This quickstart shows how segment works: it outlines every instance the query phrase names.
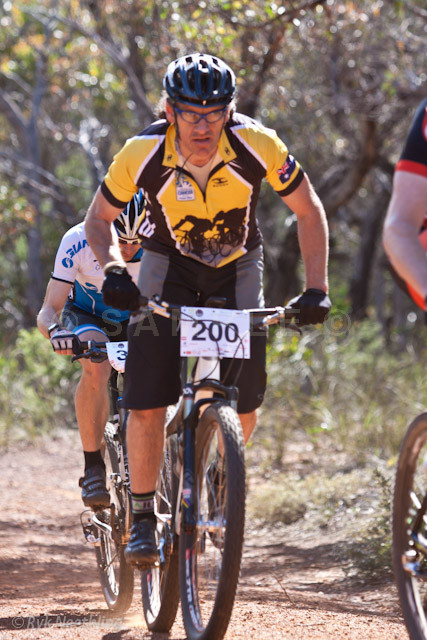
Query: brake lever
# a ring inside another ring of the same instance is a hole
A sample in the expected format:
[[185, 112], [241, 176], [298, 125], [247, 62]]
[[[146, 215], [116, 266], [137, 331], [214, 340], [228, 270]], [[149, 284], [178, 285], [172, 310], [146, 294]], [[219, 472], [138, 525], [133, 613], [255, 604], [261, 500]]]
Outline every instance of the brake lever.
[[97, 347], [91, 347], [88, 351], [72, 356], [71, 361], [72, 362], [73, 362], [80, 359], [90, 359], [95, 356], [102, 356], [103, 361], [104, 359], [105, 361], [108, 357], [107, 353], [102, 349]]

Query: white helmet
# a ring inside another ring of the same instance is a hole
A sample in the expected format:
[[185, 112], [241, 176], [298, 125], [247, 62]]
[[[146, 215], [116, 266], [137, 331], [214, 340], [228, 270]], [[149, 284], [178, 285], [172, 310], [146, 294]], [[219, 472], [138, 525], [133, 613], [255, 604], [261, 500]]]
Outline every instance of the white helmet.
[[146, 200], [141, 189], [135, 194], [126, 207], [114, 222], [115, 227], [117, 232], [120, 237], [126, 240], [135, 240], [138, 236], [138, 230], [145, 215]]

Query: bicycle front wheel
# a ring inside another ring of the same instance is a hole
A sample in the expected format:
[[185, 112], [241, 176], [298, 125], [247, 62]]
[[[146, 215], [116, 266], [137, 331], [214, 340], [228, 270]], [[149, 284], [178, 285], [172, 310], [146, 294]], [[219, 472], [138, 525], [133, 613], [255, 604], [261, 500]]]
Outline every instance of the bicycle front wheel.
[[[239, 577], [244, 533], [245, 507], [245, 479], [244, 448], [240, 421], [235, 411], [228, 405], [218, 402], [208, 407], [201, 416], [196, 430], [195, 527], [186, 530], [182, 522], [181, 528], [179, 557], [181, 604], [184, 624], [188, 640], [221, 640], [225, 634], [231, 615]], [[218, 465], [218, 451], [221, 455], [222, 463]]]
[[126, 526], [125, 522], [128, 505], [127, 490], [120, 475], [119, 448], [114, 436], [114, 426], [107, 422], [104, 434], [105, 444], [104, 460], [106, 465], [106, 475], [109, 486], [110, 498], [115, 510], [107, 509], [95, 514], [101, 522], [111, 529], [111, 533], [98, 528], [99, 542], [95, 549], [100, 579], [104, 597], [109, 608], [116, 613], [125, 613], [132, 603], [134, 582], [134, 574], [133, 569], [126, 561], [124, 555], [124, 540]]
[[426, 618], [427, 604], [427, 460], [427, 412], [412, 420], [401, 446], [396, 475], [393, 505], [393, 567], [401, 606], [407, 629], [412, 640], [425, 640], [427, 636], [427, 623]]

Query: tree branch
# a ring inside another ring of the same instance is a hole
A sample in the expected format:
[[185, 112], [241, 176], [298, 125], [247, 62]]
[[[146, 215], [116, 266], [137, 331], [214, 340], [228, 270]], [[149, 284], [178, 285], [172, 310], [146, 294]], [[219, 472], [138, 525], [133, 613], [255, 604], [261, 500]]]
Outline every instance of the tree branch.
[[359, 151], [356, 161], [351, 161], [350, 168], [347, 166], [338, 169], [322, 184], [316, 189], [322, 201], [328, 217], [334, 215], [340, 206], [344, 203], [356, 192], [365, 176], [369, 171], [377, 155], [376, 135], [376, 122], [366, 117], [361, 123], [362, 138], [359, 145]]
[[152, 107], [147, 98], [139, 80], [132, 67], [128, 59], [122, 55], [116, 46], [112, 43], [107, 41], [94, 31], [89, 30], [72, 20], [57, 16], [57, 20], [84, 35], [95, 42], [102, 49], [107, 53], [110, 57], [126, 74], [135, 97], [147, 118], [153, 119], [154, 115]]
[[[277, 23], [286, 24], [292, 21], [304, 11], [326, 4], [327, 0], [309, 0], [306, 2], [302, 2], [299, 6], [294, 6], [288, 9], [283, 5], [285, 11], [263, 22], [256, 23], [252, 22], [238, 21], [234, 15], [230, 16], [228, 15], [232, 13], [224, 10], [216, 12], [219, 15], [230, 25], [234, 28], [238, 27], [247, 30], [255, 30], [260, 31], [271, 26], [277, 25]], [[211, 14], [215, 14], [214, 10]]]
[[6, 117], [9, 121], [12, 126], [20, 135], [20, 136], [25, 135], [25, 131], [27, 130], [29, 124], [24, 115], [20, 109], [7, 93], [0, 89], [0, 111], [3, 112]]

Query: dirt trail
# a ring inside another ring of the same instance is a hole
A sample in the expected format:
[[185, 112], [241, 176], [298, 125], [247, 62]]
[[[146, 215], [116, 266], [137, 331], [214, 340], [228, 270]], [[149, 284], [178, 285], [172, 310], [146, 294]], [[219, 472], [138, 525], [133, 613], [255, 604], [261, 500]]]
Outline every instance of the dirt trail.
[[[116, 640], [185, 640], [185, 635], [179, 614], [170, 634], [152, 634], [147, 631], [141, 611], [139, 585], [128, 615], [115, 619], [108, 612], [99, 587], [93, 550], [84, 541], [79, 522], [82, 509], [77, 481], [80, 474], [82, 458], [77, 433], [65, 433], [51, 441], [45, 439], [34, 445], [15, 446], [2, 454], [0, 578], [0, 640], [21, 639], [70, 638]], [[249, 521], [247, 531], [240, 586], [226, 640], [313, 640], [403, 640], [408, 638], [400, 616], [394, 588], [390, 581], [362, 586], [345, 576], [333, 550], [346, 533], [315, 530], [303, 534], [298, 526], [258, 529]]]

